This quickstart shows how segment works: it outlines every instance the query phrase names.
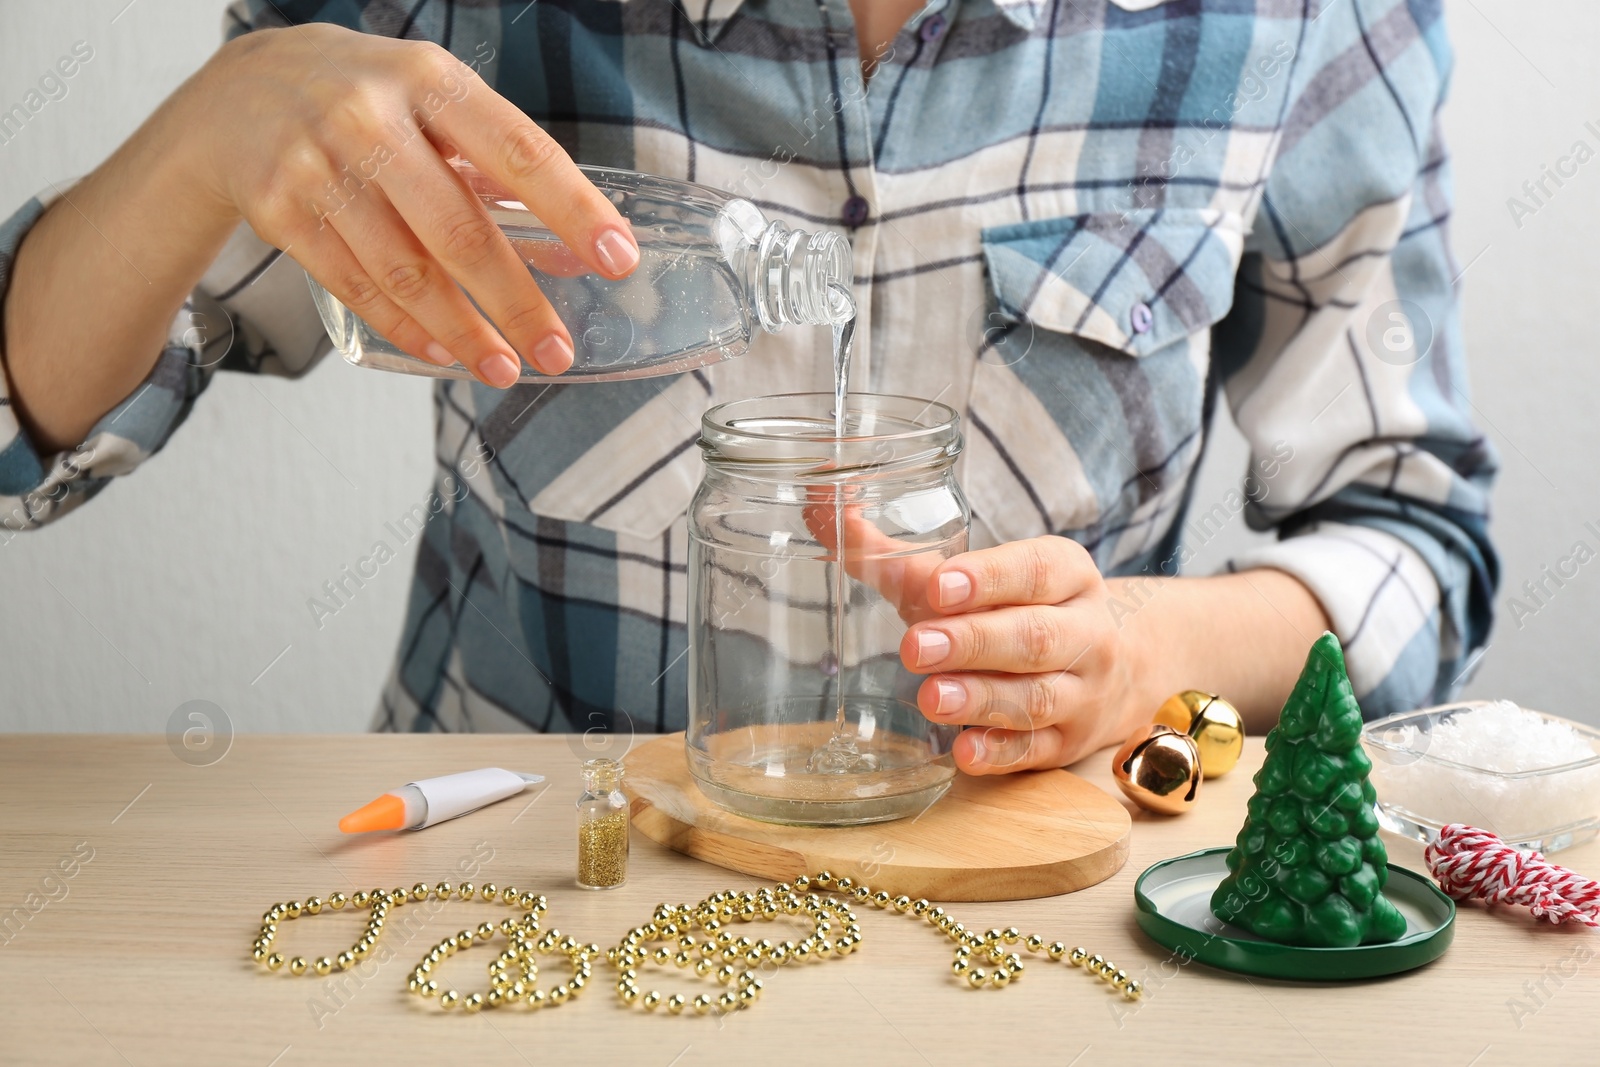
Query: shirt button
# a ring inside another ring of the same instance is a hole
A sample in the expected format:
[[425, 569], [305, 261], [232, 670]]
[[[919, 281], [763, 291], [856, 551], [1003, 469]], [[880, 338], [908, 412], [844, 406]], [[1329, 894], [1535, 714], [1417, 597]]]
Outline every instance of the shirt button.
[[921, 23], [918, 32], [921, 40], [926, 43], [930, 43], [941, 37], [947, 27], [947, 19], [941, 14], [935, 13]]
[[849, 227], [858, 227], [866, 221], [870, 212], [870, 206], [866, 198], [859, 195], [855, 195], [848, 198], [843, 204], [841, 215], [843, 222]]
[[1130, 317], [1132, 328], [1135, 334], [1143, 334], [1149, 331], [1153, 324], [1153, 314], [1149, 305], [1143, 302], [1139, 302], [1132, 307]]

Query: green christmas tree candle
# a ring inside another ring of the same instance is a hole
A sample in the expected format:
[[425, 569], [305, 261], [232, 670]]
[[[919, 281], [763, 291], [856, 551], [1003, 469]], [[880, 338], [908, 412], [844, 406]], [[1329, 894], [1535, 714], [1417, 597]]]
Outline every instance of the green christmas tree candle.
[[1276, 726], [1265, 738], [1266, 758], [1254, 781], [1257, 790], [1248, 803], [1248, 816], [1226, 861], [1230, 873], [1212, 894], [1211, 909], [1221, 919], [1277, 943], [1313, 947], [1346, 947], [1397, 940], [1405, 933], [1406, 920], [1382, 892], [1387, 876], [1387, 857], [1372, 807], [1376, 795], [1368, 777], [1371, 763], [1358, 742], [1363, 720], [1347, 675], [1341, 647], [1335, 635], [1325, 632], [1315, 643]]

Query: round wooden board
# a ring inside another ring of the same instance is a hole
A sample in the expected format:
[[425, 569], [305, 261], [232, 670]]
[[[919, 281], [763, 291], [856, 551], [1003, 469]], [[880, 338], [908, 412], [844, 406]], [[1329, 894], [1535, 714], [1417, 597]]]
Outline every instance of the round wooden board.
[[948, 794], [919, 817], [852, 827], [798, 827], [761, 822], [730, 813], [712, 804], [696, 786], [688, 768], [682, 732], [651, 740], [629, 753], [625, 759], [634, 826], [656, 843], [725, 868], [778, 881], [825, 869], [898, 894], [944, 901], [998, 901], [1059, 895], [1094, 885], [1120, 870], [1128, 855], [1132, 819], [1123, 805], [1095, 786], [1062, 769], [983, 777], [958, 775]]

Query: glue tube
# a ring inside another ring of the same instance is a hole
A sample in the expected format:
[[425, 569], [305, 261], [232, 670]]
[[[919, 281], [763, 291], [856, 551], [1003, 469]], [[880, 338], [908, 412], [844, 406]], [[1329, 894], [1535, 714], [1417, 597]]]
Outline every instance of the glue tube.
[[544, 782], [543, 776], [509, 771], [498, 768], [486, 768], [412, 782], [384, 795], [340, 819], [339, 828], [343, 833], [359, 833], [382, 830], [419, 829], [463, 815], [521, 792], [526, 785]]

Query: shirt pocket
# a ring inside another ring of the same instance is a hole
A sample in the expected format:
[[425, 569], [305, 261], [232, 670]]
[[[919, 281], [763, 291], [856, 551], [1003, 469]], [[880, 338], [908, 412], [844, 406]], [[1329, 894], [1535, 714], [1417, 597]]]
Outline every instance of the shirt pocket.
[[1002, 315], [1043, 329], [1088, 338], [1129, 355], [1145, 356], [1207, 328], [1223, 317], [1232, 305], [1234, 277], [1243, 243], [1239, 216], [1212, 210], [1147, 210], [1099, 213], [1026, 222], [982, 231], [983, 254], [995, 305]]
[[988, 283], [987, 324], [970, 395], [966, 487], [984, 534], [1002, 542], [1049, 533], [1066, 533], [1090, 545], [1102, 566], [1126, 561], [1164, 534], [1199, 454], [1210, 328], [1230, 310], [1243, 236], [1239, 216], [1214, 210], [1161, 208], [1042, 219], [985, 229], [980, 236]]

